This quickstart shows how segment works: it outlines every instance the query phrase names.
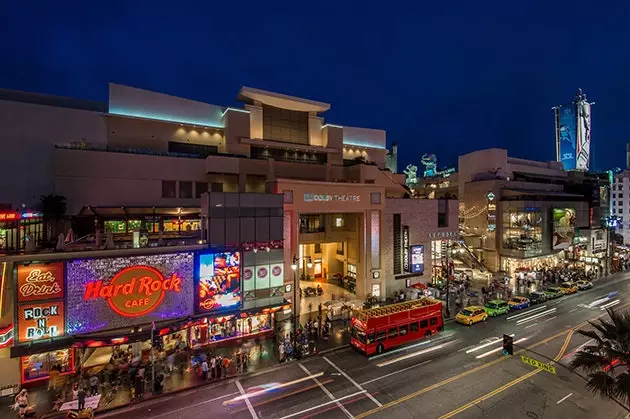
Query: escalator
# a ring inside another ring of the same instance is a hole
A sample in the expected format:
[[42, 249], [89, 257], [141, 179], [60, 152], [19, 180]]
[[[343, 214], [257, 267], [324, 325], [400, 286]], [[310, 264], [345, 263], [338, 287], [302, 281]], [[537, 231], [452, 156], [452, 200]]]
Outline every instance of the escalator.
[[452, 252], [452, 258], [461, 262], [465, 266], [471, 269], [480, 271], [481, 273], [488, 272], [487, 268], [483, 264], [473, 253], [467, 245], [463, 241], [453, 242], [453, 250], [458, 250]]

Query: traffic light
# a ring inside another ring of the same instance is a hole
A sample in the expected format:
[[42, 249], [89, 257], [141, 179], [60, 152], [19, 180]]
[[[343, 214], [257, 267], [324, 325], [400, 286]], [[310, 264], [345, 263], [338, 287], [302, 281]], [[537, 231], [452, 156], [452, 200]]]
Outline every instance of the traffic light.
[[506, 355], [513, 355], [513, 337], [509, 335], [505, 334], [503, 336], [503, 354]]

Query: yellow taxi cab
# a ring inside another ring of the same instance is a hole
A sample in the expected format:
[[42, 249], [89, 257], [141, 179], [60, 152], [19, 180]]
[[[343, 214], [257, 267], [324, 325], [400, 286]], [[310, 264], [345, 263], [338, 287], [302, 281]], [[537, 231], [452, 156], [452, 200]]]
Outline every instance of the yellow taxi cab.
[[470, 306], [466, 307], [456, 315], [456, 321], [462, 324], [469, 325], [482, 321], [486, 321], [488, 316], [486, 312], [483, 307], [479, 306]]
[[565, 282], [560, 285], [560, 287], [564, 294], [573, 294], [577, 292], [578, 291], [578, 287], [572, 282]]

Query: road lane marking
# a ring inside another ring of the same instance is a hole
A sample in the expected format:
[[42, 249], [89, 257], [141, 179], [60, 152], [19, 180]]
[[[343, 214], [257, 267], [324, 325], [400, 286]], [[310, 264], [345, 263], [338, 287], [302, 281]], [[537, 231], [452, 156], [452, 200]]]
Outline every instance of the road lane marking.
[[564, 359], [568, 358], [572, 356], [578, 351], [585, 346], [588, 345], [594, 341], [594, 339], [590, 339], [590, 340], [580, 345], [572, 350], [562, 358]]
[[[359, 390], [366, 390], [360, 385], [346, 373], [331, 361], [325, 356], [322, 358], [340, 373]], [[382, 403], [381, 403], [368, 392], [366, 392], [367, 397], [375, 403], [378, 407], [382, 407]]]
[[620, 300], [615, 300], [611, 302], [603, 305], [600, 308], [600, 310], [604, 311], [605, 310], [608, 308], [612, 307], [620, 303]]
[[547, 322], [554, 319], [558, 317], [559, 316], [553, 316], [553, 317], [546, 319], [545, 322]]
[[[450, 377], [432, 385], [408, 394], [385, 404], [381, 407], [370, 410], [355, 416], [356, 419], [361, 419], [402, 403], [450, 383], [464, 377], [494, 365], [507, 359], [507, 358], [499, 358], [458, 374]], [[518, 351], [514, 352], [515, 355], [533, 349], [561, 336], [573, 330], [578, 329], [587, 325], [592, 321], [605, 315], [600, 315], [574, 326], [569, 326], [569, 329], [562, 331]], [[630, 302], [618, 307], [618, 309], [625, 307], [630, 306]]]
[[525, 329], [532, 327], [534, 327], [538, 325], [538, 323], [535, 323], [531, 324], [525, 327]]
[[[466, 354], [468, 354], [492, 345], [500, 341], [502, 341], [502, 339], [498, 337], [492, 337], [490, 341], [480, 345], [472, 348], [473, 349], [466, 350]], [[514, 337], [514, 334], [509, 335], [513, 337]]]
[[251, 415], [253, 419], [259, 419], [259, 418], [254, 409], [248, 397], [239, 380], [236, 380], [235, 383], [239, 390], [239, 391], [244, 398], [246, 404]]
[[[439, 417], [439, 419], [449, 419], [478, 404], [518, 384], [543, 371], [542, 369], [537, 369], [517, 378], [498, 388], [466, 404], [448, 413]], [[575, 331], [570, 330], [562, 346], [553, 361], [557, 362], [564, 354]]]
[[368, 393], [364, 390], [358, 392], [335, 399], [328, 402], [323, 403], [313, 407], [281, 417], [280, 419], [286, 419], [307, 413], [325, 406], [340, 402], [341, 401], [358, 395]]
[[568, 395], [557, 401], [557, 404], [560, 404], [561, 403], [573, 395], [573, 393], [569, 393]]
[[428, 363], [432, 361], [433, 360], [426, 360], [424, 361], [410, 366], [384, 375], [361, 383], [361, 387], [374, 382], [406, 371], [423, 365]]
[[398, 362], [411, 358], [427, 353], [433, 352], [433, 351], [441, 349], [445, 346], [445, 344], [441, 344], [434, 347], [432, 347], [415, 352], [401, 356], [401, 357], [396, 358], [376, 364], [379, 367], [384, 367], [392, 364]]
[[544, 309], [548, 306], [544, 305], [539, 307], [538, 307], [512, 316], [507, 317], [506, 320], [509, 320], [525, 316], [536, 312]]
[[[313, 378], [313, 380], [317, 385], [328, 397], [332, 401], [336, 401], [335, 397], [317, 378]], [[352, 419], [353, 417], [351, 413], [338, 401], [335, 402], [337, 406], [348, 418]], [[309, 376], [313, 376], [310, 372], [303, 364], [299, 363], [298, 366]]]
[[557, 308], [554, 308], [541, 312], [529, 317], [517, 320], [516, 323], [517, 325], [521, 325], [537, 319], [543, 317], [556, 311], [557, 311]]
[[569, 313], [572, 313], [578, 310], [579, 309], [575, 308], [571, 310], [570, 309]]

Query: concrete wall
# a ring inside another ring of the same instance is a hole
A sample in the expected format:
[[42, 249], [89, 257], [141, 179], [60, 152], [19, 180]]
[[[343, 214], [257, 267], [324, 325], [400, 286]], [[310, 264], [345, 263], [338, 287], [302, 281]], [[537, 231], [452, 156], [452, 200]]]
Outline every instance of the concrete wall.
[[250, 148], [248, 144], [242, 144], [240, 140], [243, 138], [250, 138], [250, 114], [243, 112], [229, 110], [224, 114], [225, 136], [225, 142], [226, 146], [224, 152], [241, 155], [250, 156]]
[[99, 145], [106, 145], [106, 127], [102, 113], [66, 108], [6, 101], [0, 101], [0, 142], [3, 150], [0, 154], [0, 203], [8, 203], [17, 209], [22, 203], [31, 208], [39, 203], [40, 195], [56, 193], [53, 178], [53, 145], [59, 143], [79, 142], [83, 141]]

